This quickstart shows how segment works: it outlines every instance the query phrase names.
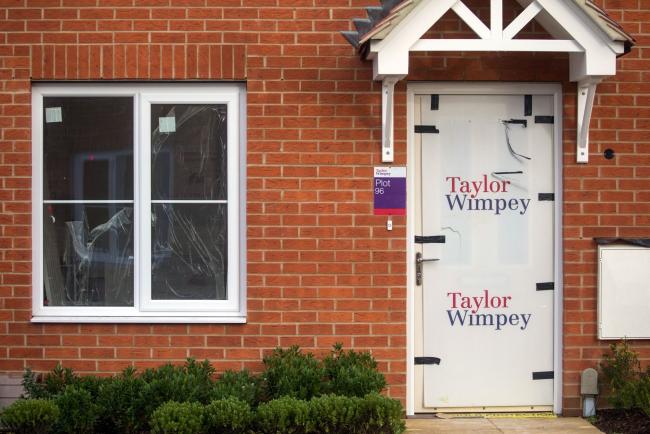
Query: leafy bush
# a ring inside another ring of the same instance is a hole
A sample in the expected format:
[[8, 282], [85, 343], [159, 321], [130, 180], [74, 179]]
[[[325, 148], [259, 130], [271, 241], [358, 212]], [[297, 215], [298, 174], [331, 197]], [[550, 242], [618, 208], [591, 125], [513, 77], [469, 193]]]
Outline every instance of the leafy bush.
[[70, 368], [64, 368], [58, 363], [55, 368], [41, 378], [29, 368], [26, 369], [23, 378], [22, 384], [25, 391], [24, 398], [46, 399], [51, 398], [63, 392], [68, 385], [75, 385], [77, 381], [77, 377]]
[[351, 434], [356, 433], [356, 428], [361, 421], [359, 419], [360, 398], [334, 395], [324, 395], [324, 396], [313, 398], [309, 403], [309, 414], [310, 418], [313, 422], [317, 432], [322, 433]]
[[256, 432], [262, 434], [302, 434], [311, 432], [313, 424], [309, 416], [309, 407], [306, 401], [291, 397], [287, 396], [261, 404], [258, 408], [256, 415]]
[[382, 396], [376, 393], [371, 393], [362, 398], [332, 395], [326, 395], [314, 398], [308, 402], [289, 397], [284, 397], [262, 404], [258, 408], [255, 422], [256, 432], [263, 434], [295, 433], [299, 434], [310, 433], [363, 434], [401, 434], [406, 430], [402, 417], [403, 410], [399, 401]]
[[8, 407], [4, 409], [0, 415], [0, 423], [17, 434], [48, 434], [58, 419], [60, 413], [59, 409], [54, 402], [43, 399], [22, 399], [15, 402]]
[[204, 420], [206, 431], [212, 434], [224, 433], [225, 434], [243, 434], [248, 432], [253, 419], [253, 414], [248, 404], [234, 397], [224, 399], [214, 400], [204, 408]]
[[199, 434], [204, 432], [203, 427], [203, 416], [204, 406], [196, 402], [184, 402], [182, 403], [170, 401], [162, 405], [153, 412], [150, 423], [152, 434]]
[[99, 408], [93, 401], [91, 394], [87, 390], [78, 388], [75, 386], [67, 386], [63, 392], [53, 399], [60, 411], [60, 415], [56, 427], [57, 432], [69, 434], [89, 434], [94, 432], [94, 426], [99, 414]]
[[392, 434], [402, 434], [405, 430], [405, 425], [402, 419], [402, 407], [399, 401], [376, 393], [372, 393], [367, 395], [360, 401], [358, 419], [358, 430], [355, 432], [362, 433], [375, 434], [379, 433]]
[[148, 419], [155, 409], [167, 401], [209, 403], [214, 383], [211, 378], [215, 370], [207, 360], [199, 363], [189, 358], [185, 365], [181, 366], [166, 364], [156, 369], [148, 369], [142, 373], [141, 378], [144, 383], [140, 395], [141, 406], [139, 410], [140, 416]]
[[631, 408], [640, 408], [650, 416], [650, 366], [645, 372], [641, 370], [637, 353], [630, 349], [626, 340], [620, 343], [615, 343], [610, 345], [611, 354], [608, 353], [604, 355], [604, 359], [600, 367], [603, 374], [605, 385], [609, 392], [609, 402], [616, 408], [630, 409]]
[[263, 399], [262, 383], [259, 377], [250, 374], [247, 370], [237, 371], [228, 370], [223, 373], [219, 379], [215, 383], [211, 395], [211, 399], [216, 400], [232, 397], [238, 398], [242, 401], [246, 402], [249, 406], [254, 407]]
[[610, 394], [609, 401], [617, 408], [630, 408], [634, 406], [634, 385], [637, 379], [640, 366], [637, 354], [630, 350], [627, 342], [623, 341], [621, 344], [615, 343], [610, 345], [611, 354], [606, 353], [601, 367], [607, 387], [609, 388]]
[[[77, 376], [72, 370], [58, 366], [50, 372], [40, 376], [28, 369], [25, 373], [23, 381], [28, 399], [4, 412], [0, 418], [17, 432], [46, 433], [50, 428], [57, 433], [75, 433], [136, 434], [144, 432], [161, 433], [223, 433], [243, 434], [249, 432], [303, 434], [309, 433], [374, 434], [398, 434], [404, 431], [400, 402], [378, 395], [385, 385], [384, 377], [377, 371], [377, 364], [368, 352], [345, 351], [337, 344], [322, 363], [311, 354], [303, 354], [297, 346], [285, 350], [278, 348], [264, 360], [265, 370], [260, 377], [245, 371], [225, 371], [216, 382], [212, 380], [215, 371], [208, 361], [199, 362], [189, 359], [183, 367], [167, 364], [138, 374], [134, 368], [128, 368], [119, 375], [107, 378]], [[650, 391], [650, 376], [635, 374], [639, 380], [634, 390], [634, 405], [646, 408]], [[638, 361], [633, 360], [629, 364], [638, 369]], [[616, 366], [625, 364], [615, 359]]]
[[80, 389], [87, 390], [93, 398], [97, 397], [102, 384], [110, 381], [110, 379], [93, 376], [85, 376], [81, 377], [75, 374], [71, 368], [64, 368], [58, 363], [53, 370], [41, 376], [35, 373], [30, 368], [26, 368], [23, 378], [22, 384], [25, 391], [24, 398], [37, 398], [48, 399], [53, 398], [63, 393], [68, 386], [74, 386]]
[[102, 385], [98, 394], [97, 403], [101, 409], [100, 419], [98, 423], [99, 432], [112, 433], [133, 434], [143, 431], [147, 425], [146, 419], [142, 417], [142, 412], [143, 402], [141, 396], [145, 383], [141, 378], [135, 375], [136, 371], [131, 367], [126, 369], [118, 376]]
[[328, 392], [340, 395], [364, 397], [367, 393], [375, 392], [379, 393], [386, 385], [385, 377], [377, 370], [377, 364], [375, 360], [369, 352], [356, 352], [352, 350], [345, 352], [342, 348], [342, 344], [336, 344], [330, 354], [323, 361], [326, 376], [328, 380]]
[[287, 396], [306, 400], [321, 394], [325, 372], [321, 362], [313, 357], [312, 353], [306, 354], [302, 353], [298, 346], [293, 346], [286, 350], [277, 347], [270, 356], [264, 357], [263, 361], [266, 368], [262, 375], [270, 398], [276, 398]]
[[641, 377], [637, 385], [636, 390], [636, 401], [638, 406], [644, 413], [650, 417], [650, 365], [645, 373]]

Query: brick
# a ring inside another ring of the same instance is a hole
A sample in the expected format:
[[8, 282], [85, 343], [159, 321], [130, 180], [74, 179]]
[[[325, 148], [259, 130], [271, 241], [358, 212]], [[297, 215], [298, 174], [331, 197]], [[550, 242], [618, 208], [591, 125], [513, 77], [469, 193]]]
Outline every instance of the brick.
[[[260, 357], [276, 345], [298, 344], [324, 352], [337, 340], [350, 347], [373, 349], [390, 384], [389, 395], [405, 399], [406, 221], [394, 218], [395, 230], [387, 234], [383, 217], [372, 216], [372, 195], [369, 187], [381, 137], [380, 85], [372, 81], [372, 65], [362, 62], [337, 32], [350, 27], [350, 18], [362, 16], [364, 3], [340, 0], [275, 2], [268, 0], [150, 0], [134, 3], [128, 0], [30, 0], [13, 4], [5, 12], [1, 47], [0, 178], [2, 208], [0, 304], [8, 311], [0, 313], [0, 327], [12, 334], [5, 335], [6, 354], [15, 358], [0, 360], [1, 371], [21, 371], [27, 364], [47, 370], [60, 360], [85, 372], [113, 373], [134, 362], [140, 367], [155, 366], [165, 360], [181, 361], [187, 356], [213, 359], [218, 369], [261, 368]], [[248, 145], [248, 324], [140, 325], [30, 325], [31, 215], [31, 131], [30, 80], [247, 80]], [[619, 74], [600, 85], [592, 123], [590, 165], [574, 164], [575, 85], [569, 83], [566, 56], [507, 54], [496, 56], [470, 53], [412, 54], [410, 80], [494, 80], [562, 82], [565, 93], [564, 217], [565, 275], [565, 413], [579, 412], [578, 371], [587, 363], [594, 365], [606, 346], [595, 339], [595, 253], [592, 235], [650, 237], [650, 150], [650, 89], [645, 35], [650, 29], [644, 1], [599, 1], [636, 36], [640, 46], [619, 61]], [[406, 164], [406, 88], [403, 82], [396, 87], [396, 165]], [[441, 26], [457, 35], [469, 35], [457, 20], [443, 20]], [[634, 341], [646, 365], [650, 359], [650, 345]], [[615, 160], [605, 161], [601, 153], [609, 147], [616, 151]], [[516, 12], [507, 8], [505, 17], [514, 17]]]

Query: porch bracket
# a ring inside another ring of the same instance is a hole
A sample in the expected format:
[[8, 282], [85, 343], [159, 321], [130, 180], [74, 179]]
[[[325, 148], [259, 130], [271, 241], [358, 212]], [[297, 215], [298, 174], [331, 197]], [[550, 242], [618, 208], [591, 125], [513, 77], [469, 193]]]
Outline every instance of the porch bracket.
[[577, 163], [583, 164], [588, 163], [589, 155], [589, 132], [591, 119], [597, 86], [602, 79], [594, 77], [588, 80], [582, 80], [578, 82], [577, 89], [577, 151], [576, 153]]
[[390, 163], [394, 162], [394, 88], [396, 83], [404, 77], [402, 76], [389, 75], [391, 76], [385, 76], [382, 81], [382, 149], [381, 154], [383, 163]]

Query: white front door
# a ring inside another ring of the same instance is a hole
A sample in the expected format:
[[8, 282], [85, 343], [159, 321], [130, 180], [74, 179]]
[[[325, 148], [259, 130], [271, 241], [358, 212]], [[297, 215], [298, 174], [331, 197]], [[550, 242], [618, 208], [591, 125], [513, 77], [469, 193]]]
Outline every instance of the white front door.
[[482, 410], [515, 409], [550, 409], [554, 402], [554, 354], [555, 224], [554, 95], [425, 95], [415, 96], [415, 144], [417, 153], [415, 247], [418, 259], [416, 291], [418, 298], [416, 328], [421, 328], [416, 346], [416, 380], [422, 382], [421, 408], [438, 411], [473, 408]]

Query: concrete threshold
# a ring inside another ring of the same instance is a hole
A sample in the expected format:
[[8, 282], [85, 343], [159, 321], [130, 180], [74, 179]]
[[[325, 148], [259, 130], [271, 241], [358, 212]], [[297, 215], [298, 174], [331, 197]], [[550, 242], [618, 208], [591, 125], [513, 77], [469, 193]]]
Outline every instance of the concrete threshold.
[[417, 419], [410, 419], [406, 420], [407, 433], [414, 434], [432, 434], [436, 433], [453, 434], [467, 433], [478, 434], [508, 433], [559, 434], [581, 433], [588, 434], [597, 434], [602, 432], [582, 418], [568, 417], [535, 417], [515, 416], [507, 417], [499, 416], [495, 417], [472, 415], [465, 417], [440, 417]]

